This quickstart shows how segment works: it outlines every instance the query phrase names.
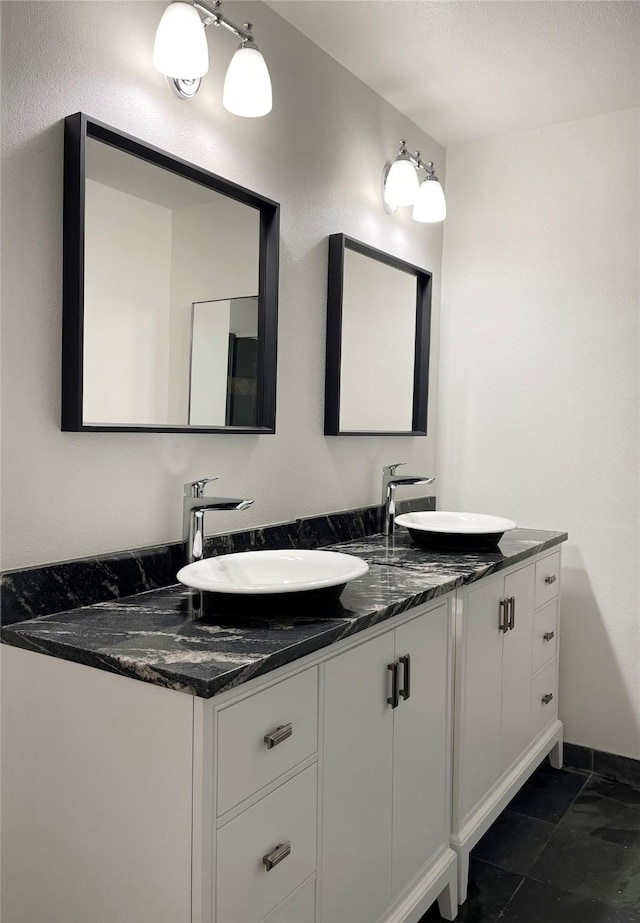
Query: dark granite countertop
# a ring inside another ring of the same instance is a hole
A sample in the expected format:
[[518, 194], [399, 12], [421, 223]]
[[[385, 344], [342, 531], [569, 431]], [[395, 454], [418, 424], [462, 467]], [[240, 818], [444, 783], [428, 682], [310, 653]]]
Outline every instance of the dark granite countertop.
[[418, 548], [404, 532], [390, 540], [379, 534], [326, 547], [359, 556], [371, 564], [367, 574], [347, 584], [338, 601], [317, 603], [301, 611], [301, 606], [261, 614], [258, 604], [235, 612], [225, 611], [202, 615], [194, 606], [200, 597], [179, 584], [116, 600], [86, 606], [9, 625], [1, 631], [4, 643], [206, 698], [225, 691], [423, 603], [562, 543], [567, 533], [520, 529], [507, 533], [494, 553], [435, 553]]

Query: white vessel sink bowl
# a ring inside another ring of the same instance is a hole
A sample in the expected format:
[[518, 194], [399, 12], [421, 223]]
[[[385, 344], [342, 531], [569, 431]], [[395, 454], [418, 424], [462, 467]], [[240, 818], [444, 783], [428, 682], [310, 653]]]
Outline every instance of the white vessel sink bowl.
[[516, 523], [510, 519], [490, 515], [461, 512], [437, 511], [426, 511], [401, 514], [394, 519], [396, 524], [407, 529], [413, 541], [422, 546], [433, 550], [462, 551], [493, 551], [505, 532], [516, 528]]
[[332, 590], [337, 597], [347, 582], [365, 574], [370, 567], [365, 561], [350, 555], [331, 551], [286, 549], [288, 550], [267, 550], [227, 554], [200, 560], [184, 567], [177, 573], [177, 580], [189, 587], [197, 590], [232, 596], [270, 597], [284, 594], [307, 594], [323, 590]]

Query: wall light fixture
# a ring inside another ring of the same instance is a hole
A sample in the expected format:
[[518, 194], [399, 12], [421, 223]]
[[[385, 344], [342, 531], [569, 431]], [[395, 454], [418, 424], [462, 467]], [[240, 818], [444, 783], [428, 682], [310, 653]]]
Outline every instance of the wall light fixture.
[[[422, 162], [419, 150], [411, 155], [406, 147], [406, 142], [403, 138], [400, 143], [399, 153], [393, 163], [385, 165], [382, 177], [382, 197], [385, 210], [388, 214], [392, 214], [401, 206], [413, 205], [413, 220], [425, 223], [436, 223], [444, 220], [446, 216], [446, 203], [442, 187], [435, 173], [433, 162]], [[420, 184], [419, 171], [424, 171], [425, 175], [424, 181]]]
[[210, 26], [223, 26], [238, 37], [241, 43], [231, 60], [225, 78], [223, 92], [223, 105], [229, 112], [244, 117], [257, 117], [270, 113], [272, 106], [272, 90], [270, 77], [265, 61], [254, 40], [251, 23], [244, 23], [242, 28], [233, 24], [220, 10], [220, 0], [174, 0], [165, 10], [158, 26], [154, 44], [153, 63], [157, 70], [166, 76], [170, 86], [183, 99], [192, 98], [199, 90], [202, 77], [207, 73], [209, 65], [207, 40], [204, 30]]

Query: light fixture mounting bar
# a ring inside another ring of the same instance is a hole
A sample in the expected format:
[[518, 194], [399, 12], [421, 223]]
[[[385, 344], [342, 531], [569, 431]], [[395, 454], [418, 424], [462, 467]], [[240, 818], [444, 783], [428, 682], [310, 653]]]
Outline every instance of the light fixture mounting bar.
[[223, 26], [234, 34], [244, 42], [253, 41], [252, 29], [251, 25], [247, 23], [241, 28], [230, 21], [220, 10], [221, 0], [215, 0], [211, 3], [205, 2], [205, 0], [193, 0], [193, 5], [198, 9], [205, 13], [206, 18], [202, 24], [206, 27], [210, 25]]
[[419, 150], [412, 155], [408, 153], [408, 160], [418, 169], [422, 169], [427, 173], [427, 177], [431, 178], [435, 176], [434, 163], [430, 161], [426, 163], [422, 161]]
[[401, 138], [398, 157], [408, 161], [417, 169], [423, 169], [427, 174], [427, 179], [435, 178], [434, 163], [430, 161], [426, 163], [422, 161], [420, 151], [415, 151], [412, 155], [406, 147], [406, 140]]

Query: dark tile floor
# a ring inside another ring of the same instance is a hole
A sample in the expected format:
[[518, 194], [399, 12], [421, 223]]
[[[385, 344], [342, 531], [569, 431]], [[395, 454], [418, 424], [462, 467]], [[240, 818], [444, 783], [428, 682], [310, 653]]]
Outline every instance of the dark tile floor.
[[[574, 769], [554, 770], [545, 762], [534, 774], [477, 845], [471, 855], [468, 899], [458, 910], [458, 923], [640, 923], [640, 786], [631, 786], [588, 771]], [[419, 923], [429, 923], [440, 918], [435, 904]]]

